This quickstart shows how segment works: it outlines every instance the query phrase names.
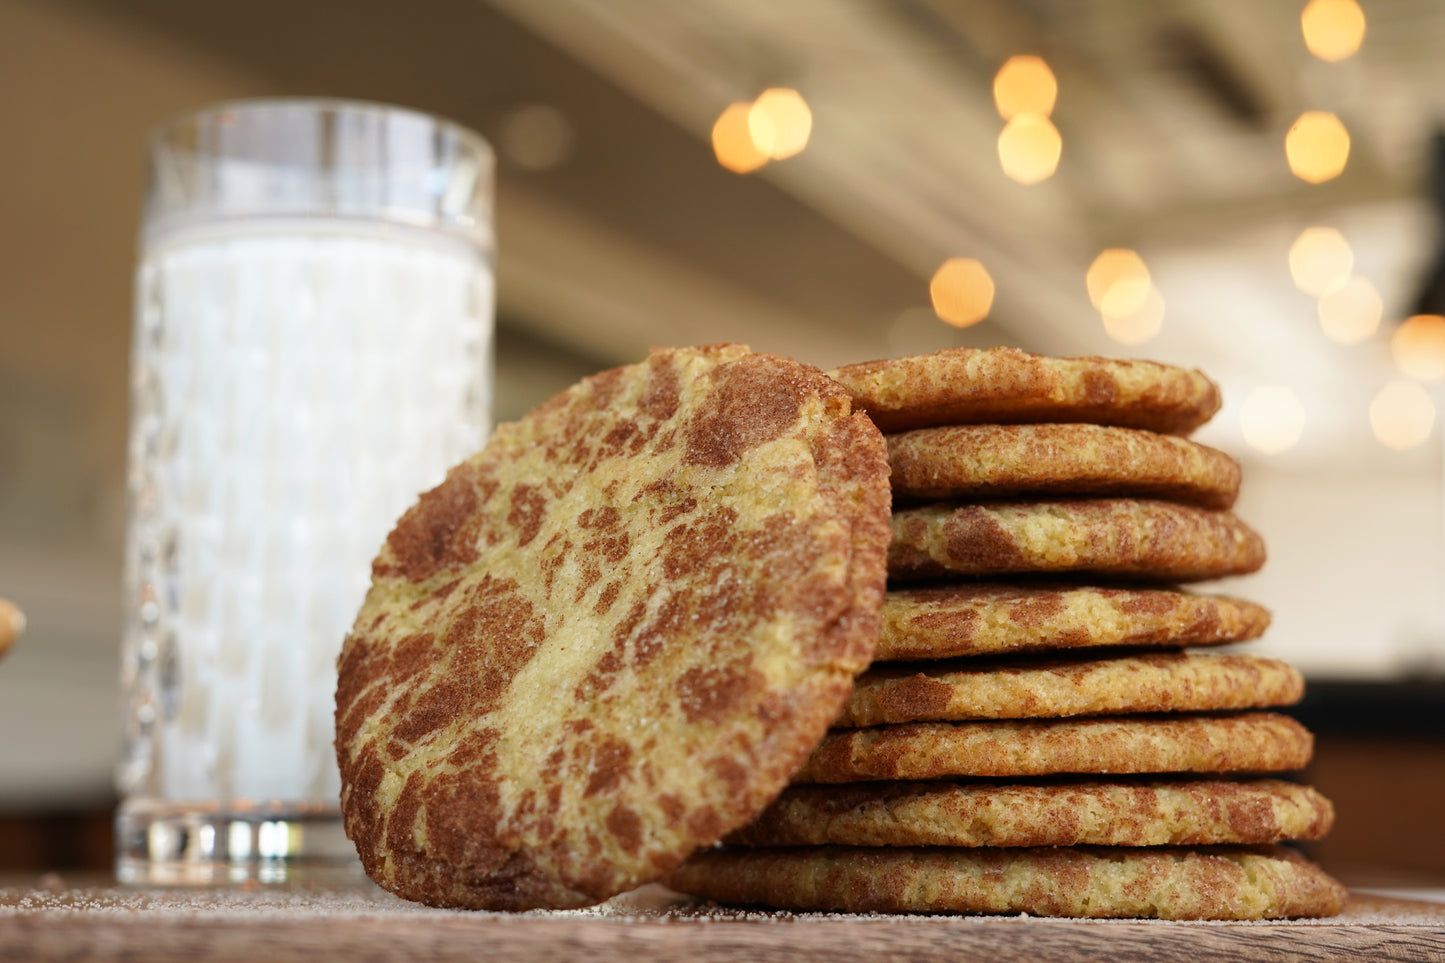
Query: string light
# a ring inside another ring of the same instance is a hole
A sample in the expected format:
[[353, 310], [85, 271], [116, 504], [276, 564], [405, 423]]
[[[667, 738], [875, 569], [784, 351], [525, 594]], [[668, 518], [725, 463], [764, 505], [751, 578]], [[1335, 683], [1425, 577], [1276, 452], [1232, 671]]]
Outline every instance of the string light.
[[1099, 305], [1100, 313], [1106, 318], [1112, 317], [1119, 318], [1133, 314], [1142, 308], [1154, 287], [1148, 277], [1130, 276], [1118, 280], [1108, 288]]
[[1319, 184], [1338, 176], [1347, 164], [1350, 148], [1350, 137], [1342, 122], [1332, 112], [1310, 111], [1302, 114], [1289, 129], [1285, 140], [1286, 158], [1292, 174], [1309, 183]]
[[1392, 381], [1381, 389], [1370, 405], [1369, 414], [1372, 430], [1377, 440], [1389, 448], [1403, 450], [1417, 446], [1429, 437], [1436, 415], [1435, 406], [1427, 392], [1417, 383], [1406, 381]]
[[1061, 156], [1062, 140], [1058, 130], [1048, 118], [1039, 114], [1026, 113], [1016, 115], [1008, 121], [998, 138], [997, 146], [999, 159], [1004, 172], [1009, 178], [1021, 184], [1032, 185], [1047, 179], [1055, 173]]
[[1318, 315], [1322, 330], [1329, 340], [1346, 345], [1359, 343], [1369, 338], [1377, 329], [1383, 313], [1382, 298], [1375, 286], [1366, 277], [1352, 276], [1329, 289], [1318, 301]]
[[1301, 13], [1301, 28], [1305, 44], [1310, 53], [1322, 60], [1333, 63], [1346, 59], [1360, 50], [1366, 31], [1365, 14], [1356, 0], [1310, 0]]
[[738, 102], [730, 105], [724, 110], [715, 123], [712, 130], [712, 142], [716, 158], [721, 166], [736, 173], [744, 174], [760, 168], [768, 161], [767, 153], [759, 148], [754, 140], [749, 121], [752, 103]]
[[1056, 103], [1058, 88], [1054, 73], [1040, 57], [1029, 55], [1017, 55], [1006, 61], [995, 75], [993, 89], [996, 107], [1007, 123], [998, 136], [997, 151], [1005, 175], [1020, 184], [1032, 185], [1047, 179], [1055, 173], [1061, 156], [1062, 140], [1060, 133], [1049, 117]]
[[944, 262], [935, 273], [930, 283], [930, 294], [935, 313], [943, 320], [957, 327], [965, 327], [983, 320], [991, 309], [995, 291], [994, 282], [982, 264], [975, 259], [953, 258]]
[[1304, 229], [1289, 250], [1289, 263], [1291, 275], [1296, 287], [1304, 293], [1319, 297], [1350, 276], [1354, 263], [1354, 256], [1351, 247], [1339, 231], [1331, 227], [1314, 226]]
[[1058, 88], [1054, 73], [1040, 57], [1029, 55], [1017, 55], [1008, 59], [994, 77], [993, 92], [996, 106], [1002, 118], [1009, 120], [1021, 114], [1035, 114], [1045, 117], [1050, 115], [1056, 102]]
[[1284, 386], [1273, 385], [1257, 388], [1245, 402], [1240, 411], [1240, 423], [1246, 442], [1256, 449], [1266, 454], [1275, 454], [1293, 447], [1301, 438], [1306, 417], [1304, 406], [1290, 389]]
[[812, 113], [807, 103], [798, 91], [787, 88], [770, 88], [761, 93], [749, 110], [747, 120], [749, 132], [755, 147], [773, 160], [781, 160], [799, 154], [807, 145], [812, 130]]
[[[1142, 305], [1150, 283], [1150, 272], [1138, 253], [1132, 249], [1112, 248], [1103, 251], [1094, 259], [1086, 273], [1086, 286], [1091, 304], [1097, 309], [1103, 312], [1105, 299], [1116, 286], [1126, 282], [1125, 290], [1110, 303], [1115, 313], [1125, 313]], [[1131, 295], [1138, 298], [1132, 302], [1127, 299]], [[1142, 291], [1139, 282], [1143, 285]]]
[[[1154, 338], [1162, 328], [1165, 311], [1165, 302], [1158, 289], [1145, 280], [1142, 284], [1138, 278], [1129, 278], [1115, 284], [1104, 297], [1100, 311], [1106, 333], [1115, 341], [1128, 346], [1140, 345]], [[1127, 310], [1118, 310], [1119, 303], [1131, 305]]]
[[1397, 328], [1391, 340], [1391, 352], [1397, 367], [1405, 374], [1421, 380], [1435, 380], [1445, 376], [1445, 317], [1434, 315], [1417, 315], [1409, 318]]

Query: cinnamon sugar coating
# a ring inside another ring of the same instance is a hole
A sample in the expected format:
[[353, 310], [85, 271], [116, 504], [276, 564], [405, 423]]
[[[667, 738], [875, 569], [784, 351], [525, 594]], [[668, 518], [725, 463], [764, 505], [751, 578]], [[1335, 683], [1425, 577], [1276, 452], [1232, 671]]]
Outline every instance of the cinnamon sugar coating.
[[842, 727], [943, 720], [1016, 719], [1115, 714], [1231, 710], [1288, 705], [1298, 702], [1304, 693], [1304, 679], [1296, 669], [1281, 660], [1243, 654], [1151, 653], [1100, 658], [1083, 656], [1009, 661], [993, 659], [875, 665], [857, 679], [853, 692], [834, 726]]
[[894, 500], [991, 499], [1044, 495], [1149, 497], [1219, 509], [1231, 507], [1237, 495], [1241, 477], [1240, 465], [1226, 453], [1174, 436], [1126, 428], [1085, 424], [1033, 424], [1029, 425], [968, 425], [925, 428], [887, 436]]
[[1261, 844], [1322, 837], [1333, 824], [1334, 810], [1328, 799], [1310, 787], [1275, 779], [1189, 779], [1134, 781], [1088, 779], [1062, 782], [997, 784], [988, 783], [906, 782], [790, 787], [753, 822], [728, 837], [729, 844], [759, 846], [829, 845], [1002, 847], [1095, 845], [1130, 846]]
[[936, 578], [947, 575], [988, 576], [1045, 573], [1087, 572], [1095, 575], [1178, 582], [1245, 574], [1258, 570], [1266, 560], [1262, 537], [1232, 513], [1146, 499], [1073, 499], [1052, 501], [963, 504], [943, 503], [895, 511], [890, 520], [893, 536], [888, 559], [889, 578], [903, 580]]
[[798, 784], [962, 777], [1003, 778], [1071, 774], [1274, 772], [1300, 770], [1310, 761], [1314, 737], [1293, 718], [1275, 713], [1251, 712], [1240, 714], [1090, 717], [1040, 720], [912, 723], [830, 731], [794, 779]]
[[848, 389], [859, 406], [886, 432], [938, 425], [1073, 422], [1123, 426], [1173, 434], [1187, 434], [1204, 423], [1220, 408], [1219, 388], [1199, 371], [1155, 362], [1094, 357], [1051, 358], [1003, 346], [988, 349], [948, 348], [931, 354], [853, 364], [829, 373]]
[[1334, 915], [1343, 907], [1347, 892], [1336, 880], [1297, 853], [1281, 847], [1222, 847], [1205, 849], [1033, 848], [1011, 849], [813, 847], [797, 849], [722, 849], [698, 853], [666, 880], [673, 889], [721, 902], [799, 910], [882, 912], [1020, 913], [1056, 917], [1251, 920]]
[[1199, 595], [1168, 588], [1109, 587], [1048, 583], [1012, 584], [989, 582], [959, 582], [953, 584], [891, 590], [885, 598], [880, 639], [875, 657], [879, 661], [927, 659], [1045, 650], [1121, 646], [1177, 647], [1237, 642], [1260, 637], [1271, 622], [1267, 608], [1246, 600], [1216, 595]]

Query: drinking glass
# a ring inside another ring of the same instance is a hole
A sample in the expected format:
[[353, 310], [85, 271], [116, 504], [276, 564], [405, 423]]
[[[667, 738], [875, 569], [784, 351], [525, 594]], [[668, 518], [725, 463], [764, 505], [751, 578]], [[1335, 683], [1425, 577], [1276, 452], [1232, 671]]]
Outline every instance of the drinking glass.
[[368, 586], [370, 562], [399, 514], [453, 464], [479, 448], [490, 426], [493, 294], [492, 153], [483, 138], [453, 123], [403, 108], [358, 102], [294, 99], [235, 102], [205, 108], [164, 125], [152, 137], [134, 315], [122, 667], [123, 745], [118, 766], [117, 873], [124, 882], [280, 881], [306, 868], [354, 866], [356, 855], [340, 828], [333, 725], [336, 656]]

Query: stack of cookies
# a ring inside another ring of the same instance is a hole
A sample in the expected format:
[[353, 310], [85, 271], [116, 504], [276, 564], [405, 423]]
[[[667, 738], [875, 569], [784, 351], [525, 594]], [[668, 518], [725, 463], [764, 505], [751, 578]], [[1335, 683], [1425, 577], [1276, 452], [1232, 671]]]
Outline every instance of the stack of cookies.
[[894, 504], [882, 630], [873, 666], [860, 677], [840, 717], [782, 795], [721, 847], [696, 854], [668, 879], [679, 890], [726, 902], [821, 910], [1015, 912], [1060, 916], [1254, 919], [1333, 914], [1344, 901], [1340, 885], [1280, 842], [1321, 836], [1334, 818], [1329, 802], [1312, 789], [1271, 776], [1305, 767], [1313, 747], [1309, 732], [1272, 708], [1299, 700], [1304, 686], [1298, 672], [1278, 660], [1198, 648], [1256, 638], [1268, 625], [1268, 612], [1246, 600], [1185, 592], [1177, 584], [1249, 573], [1265, 561], [1261, 538], [1231, 512], [1240, 470], [1228, 456], [1183, 438], [1219, 409], [1218, 389], [1199, 372], [1146, 362], [1044, 358], [1011, 349], [958, 350], [853, 366], [832, 372], [887, 436]]

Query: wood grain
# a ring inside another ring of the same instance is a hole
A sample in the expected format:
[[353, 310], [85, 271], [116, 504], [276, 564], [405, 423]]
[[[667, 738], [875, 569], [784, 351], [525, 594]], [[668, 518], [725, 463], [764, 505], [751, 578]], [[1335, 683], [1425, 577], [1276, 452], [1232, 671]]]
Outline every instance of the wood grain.
[[360, 883], [329, 890], [152, 890], [99, 886], [72, 888], [51, 879], [47, 887], [0, 887], [0, 960], [98, 957], [168, 961], [265, 959], [303, 963], [339, 960], [355, 963], [400, 958], [422, 961], [517, 961], [587, 959], [633, 963], [640, 960], [685, 963], [769, 963], [775, 961], [987, 960], [1078, 961], [1088, 959], [1181, 961], [1272, 960], [1445, 960], [1445, 905], [1356, 894], [1340, 918], [1278, 923], [1164, 923], [1152, 921], [1071, 921], [1018, 917], [859, 916], [747, 912], [698, 905], [658, 887], [647, 887], [596, 910], [567, 913], [505, 914], [434, 910], [405, 903]]

